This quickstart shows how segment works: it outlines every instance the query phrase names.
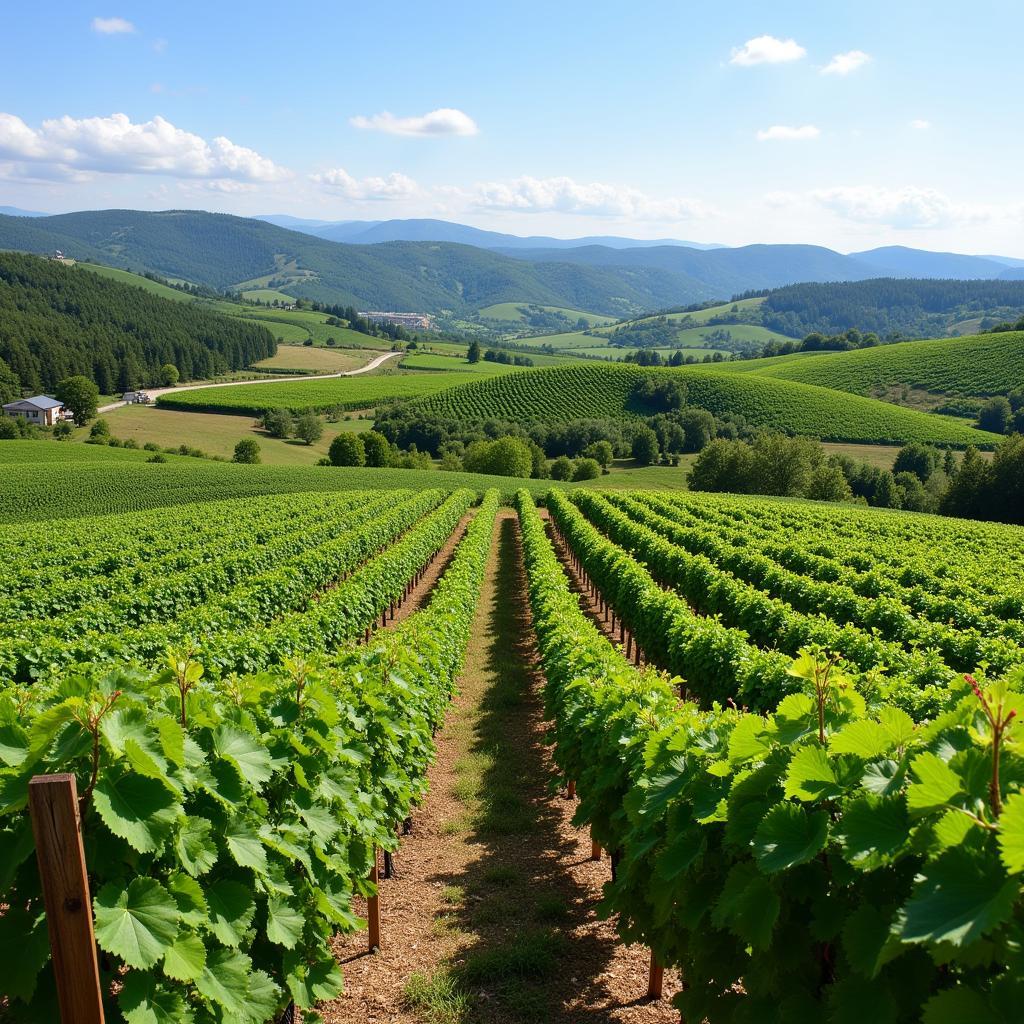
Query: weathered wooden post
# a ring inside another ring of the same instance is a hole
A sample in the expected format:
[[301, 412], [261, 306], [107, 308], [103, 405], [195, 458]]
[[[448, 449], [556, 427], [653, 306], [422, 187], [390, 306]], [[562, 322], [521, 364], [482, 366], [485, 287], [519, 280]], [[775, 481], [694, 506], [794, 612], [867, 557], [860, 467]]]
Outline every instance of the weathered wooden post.
[[76, 781], [71, 773], [35, 776], [29, 783], [29, 805], [50, 941], [55, 982], [63, 1024], [105, 1024], [91, 901], [81, 832]]
[[[371, 953], [377, 951], [381, 948], [379, 893], [375, 891], [374, 895], [367, 897], [367, 913], [369, 934], [368, 939], [368, 948]], [[369, 879], [376, 887], [379, 881], [378, 864], [378, 850], [374, 846], [373, 855], [373, 864], [369, 875]]]

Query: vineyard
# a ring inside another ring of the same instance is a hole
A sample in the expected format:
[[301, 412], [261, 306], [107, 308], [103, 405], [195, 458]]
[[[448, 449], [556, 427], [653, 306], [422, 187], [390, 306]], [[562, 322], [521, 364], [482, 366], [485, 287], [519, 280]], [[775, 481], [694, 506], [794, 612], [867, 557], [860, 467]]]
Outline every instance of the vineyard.
[[630, 400], [636, 383], [646, 374], [681, 380], [687, 385], [689, 404], [717, 413], [740, 414], [753, 424], [785, 432], [819, 437], [823, 440], [862, 443], [895, 443], [925, 441], [954, 446], [994, 444], [999, 437], [976, 429], [961, 420], [920, 412], [803, 383], [772, 379], [753, 374], [726, 374], [710, 370], [644, 370], [633, 366], [573, 365], [512, 374], [462, 385], [421, 399], [417, 404], [436, 414], [482, 419], [565, 421], [598, 417], [617, 418], [635, 414]]
[[877, 389], [912, 387], [939, 393], [978, 395], [1000, 395], [1024, 387], [1024, 334], [1008, 332], [963, 338], [908, 342], [834, 354], [812, 359], [789, 362], [763, 371], [768, 376], [809, 383], [846, 392], [865, 394]]
[[[1015, 527], [811, 503], [697, 494], [549, 490], [541, 507], [525, 488], [515, 498], [525, 593], [536, 651], [556, 777], [577, 800], [575, 821], [612, 860], [602, 911], [615, 917], [620, 938], [651, 950], [651, 997], [659, 995], [661, 969], [677, 969], [685, 985], [676, 1000], [686, 1020], [725, 1024], [876, 1020], [881, 1024], [1007, 1024], [1020, 1018], [1024, 768], [1015, 719], [1024, 705], [1024, 535]], [[276, 1022], [292, 1004], [309, 1020], [344, 987], [331, 937], [366, 928], [379, 944], [377, 851], [397, 851], [403, 826], [427, 797], [428, 772], [474, 629], [501, 501], [499, 490], [347, 488], [220, 496], [210, 484], [182, 501], [113, 514], [5, 526], [0, 543], [0, 871], [0, 1019], [56, 1022], [63, 967], [51, 959], [53, 903], [43, 887], [34, 777], [74, 776], [100, 980], [109, 1018], [134, 1023]]]

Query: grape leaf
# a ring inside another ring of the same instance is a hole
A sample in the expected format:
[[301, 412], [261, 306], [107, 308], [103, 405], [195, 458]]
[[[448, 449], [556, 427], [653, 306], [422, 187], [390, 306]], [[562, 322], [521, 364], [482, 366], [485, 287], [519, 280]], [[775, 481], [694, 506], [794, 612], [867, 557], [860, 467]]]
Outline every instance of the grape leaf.
[[343, 990], [343, 978], [337, 963], [332, 959], [326, 959], [309, 965], [299, 951], [290, 951], [285, 954], [283, 963], [286, 984], [294, 1001], [299, 1008], [313, 1007], [317, 1002], [335, 998]]
[[961, 790], [961, 779], [943, 760], [933, 753], [927, 752], [916, 757], [911, 764], [911, 770], [917, 780], [908, 787], [907, 795], [908, 805], [911, 812], [922, 813], [942, 807], [951, 801]]
[[233, 859], [239, 866], [250, 868], [262, 874], [267, 872], [267, 860], [264, 848], [256, 831], [242, 821], [235, 819], [229, 823], [223, 834], [227, 848]]
[[791, 760], [785, 783], [785, 795], [806, 801], [814, 801], [836, 797], [843, 792], [829, 763], [826, 751], [816, 744], [809, 744], [799, 748]]
[[828, 819], [826, 813], [820, 811], [809, 814], [802, 806], [788, 802], [780, 802], [770, 810], [755, 833], [753, 844], [754, 854], [762, 870], [768, 873], [784, 870], [809, 861], [824, 848], [828, 830]]
[[126, 1024], [193, 1024], [195, 1018], [192, 1010], [185, 1002], [180, 993], [169, 990], [160, 984], [152, 974], [132, 970], [125, 976], [122, 989], [118, 996], [118, 1004], [123, 1014]]
[[237, 771], [241, 780], [257, 788], [269, 780], [272, 774], [272, 764], [269, 752], [261, 746], [255, 737], [234, 726], [222, 725], [213, 734], [213, 747], [217, 756], [231, 764]]
[[217, 861], [217, 846], [212, 837], [213, 825], [208, 819], [190, 815], [185, 820], [175, 837], [174, 843], [175, 851], [184, 869], [195, 878], [208, 872]]
[[237, 947], [241, 942], [245, 933], [251, 924], [255, 913], [255, 904], [247, 886], [233, 881], [220, 881], [207, 888], [206, 893], [212, 932], [223, 945]]
[[1005, 1024], [1005, 1019], [994, 1012], [982, 994], [962, 986], [944, 990], [931, 997], [925, 1005], [922, 1018], [922, 1024]]
[[881, 725], [866, 719], [861, 719], [848, 724], [829, 738], [829, 750], [835, 754], [850, 754], [868, 760], [886, 753], [894, 745], [890, 733]]
[[103, 887], [94, 899], [96, 939], [101, 948], [121, 958], [129, 966], [141, 969], [149, 968], [156, 964], [172, 944], [178, 932], [179, 913], [173, 897], [159, 882], [151, 878], [134, 878], [126, 888], [114, 881]]
[[93, 792], [93, 800], [100, 817], [111, 832], [128, 842], [138, 852], [147, 853], [156, 852], [168, 837], [175, 822], [182, 813], [182, 807], [164, 785], [157, 781], [134, 773], [120, 773], [111, 770], [100, 778]]
[[269, 941], [289, 949], [293, 948], [301, 937], [305, 923], [305, 919], [300, 908], [292, 901], [280, 897], [272, 896], [268, 899], [267, 918], [267, 937]]
[[903, 799], [895, 797], [879, 797], [864, 795], [854, 799], [845, 806], [836, 831], [842, 843], [846, 859], [858, 869], [871, 871], [890, 862], [908, 842], [910, 825]]
[[998, 843], [1000, 848], [1000, 857], [1009, 874], [1020, 874], [1024, 869], [1024, 794], [1018, 792], [1009, 797], [1005, 802], [999, 821]]
[[230, 1014], [244, 1015], [246, 1005], [248, 976], [253, 965], [250, 958], [234, 949], [217, 949], [208, 953], [205, 968], [194, 983], [200, 993], [208, 999], [223, 1006]]
[[193, 981], [204, 969], [206, 961], [206, 949], [201, 939], [196, 934], [183, 934], [178, 937], [165, 955], [163, 969], [168, 977], [184, 982]]

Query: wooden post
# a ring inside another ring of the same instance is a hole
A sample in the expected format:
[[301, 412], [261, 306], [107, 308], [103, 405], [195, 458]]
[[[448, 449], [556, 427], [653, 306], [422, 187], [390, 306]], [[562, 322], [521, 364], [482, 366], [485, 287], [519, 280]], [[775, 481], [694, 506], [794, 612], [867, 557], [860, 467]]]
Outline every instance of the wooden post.
[[663, 982], [664, 968], [657, 962], [653, 950], [651, 954], [648, 990], [647, 997], [653, 999], [661, 999], [663, 994]]
[[567, 785], [567, 799], [574, 799], [576, 795], [576, 784], [575, 780], [570, 780]]
[[597, 842], [592, 839], [592, 846], [591, 861], [600, 861], [602, 854], [602, 846]]
[[[368, 935], [368, 948], [371, 953], [379, 950], [381, 946], [379, 894], [375, 894], [367, 898]], [[378, 864], [378, 851], [374, 846], [373, 855], [373, 864], [368, 878], [375, 886], [379, 883]]]
[[29, 783], [29, 803], [52, 955], [55, 982], [63, 1024], [105, 1024], [91, 903], [78, 808], [78, 798], [75, 777], [70, 774], [34, 776]]

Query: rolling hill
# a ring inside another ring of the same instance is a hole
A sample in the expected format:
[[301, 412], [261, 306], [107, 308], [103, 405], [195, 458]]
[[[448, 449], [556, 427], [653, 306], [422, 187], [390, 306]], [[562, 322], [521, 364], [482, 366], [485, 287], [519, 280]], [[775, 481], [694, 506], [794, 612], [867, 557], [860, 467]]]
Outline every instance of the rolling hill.
[[1024, 388], [1024, 332], [1008, 332], [958, 338], [908, 342], [858, 350], [814, 356], [763, 367], [758, 372], [778, 378], [812, 384], [857, 394], [881, 393], [904, 387], [921, 389], [936, 393], [975, 396], [1004, 395], [1012, 390]]
[[741, 414], [752, 424], [791, 433], [816, 436], [824, 440], [856, 443], [897, 444], [916, 440], [957, 447], [996, 444], [1000, 436], [975, 429], [962, 420], [924, 413], [812, 385], [751, 374], [727, 374], [705, 369], [645, 370], [630, 365], [574, 364], [567, 366], [527, 371], [464, 384], [421, 399], [414, 405], [445, 416], [481, 419], [493, 418], [525, 422], [535, 419], [562, 421], [600, 417], [616, 418], [635, 414], [632, 397], [634, 386], [646, 375], [673, 377], [687, 383], [689, 403], [716, 412]]
[[174, 363], [184, 380], [210, 377], [243, 367], [273, 354], [277, 344], [267, 329], [254, 322], [225, 316], [186, 301], [173, 301], [147, 288], [92, 273], [82, 268], [19, 253], [0, 253], [0, 359], [14, 371], [24, 391], [51, 391], [61, 379], [78, 373], [95, 379], [102, 393], [158, 383], [162, 364]]

